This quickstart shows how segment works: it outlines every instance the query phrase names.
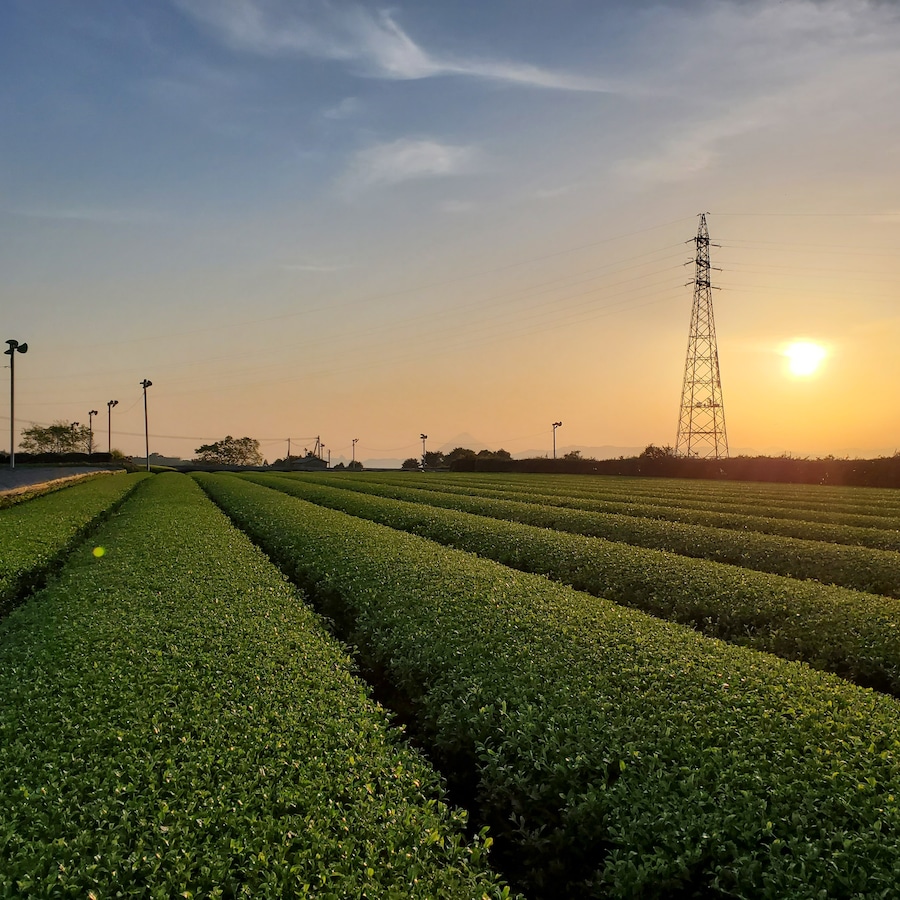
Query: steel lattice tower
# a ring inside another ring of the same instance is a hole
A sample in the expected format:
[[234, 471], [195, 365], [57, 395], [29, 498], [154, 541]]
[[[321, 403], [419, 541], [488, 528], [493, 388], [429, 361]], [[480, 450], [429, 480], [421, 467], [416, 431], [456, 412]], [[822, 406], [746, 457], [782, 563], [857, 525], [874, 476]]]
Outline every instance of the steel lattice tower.
[[697, 236], [694, 240], [696, 247], [693, 307], [683, 383], [680, 413], [675, 452], [676, 456], [719, 459], [728, 457], [728, 451], [719, 367], [710, 280], [710, 243], [705, 214], [701, 214]]

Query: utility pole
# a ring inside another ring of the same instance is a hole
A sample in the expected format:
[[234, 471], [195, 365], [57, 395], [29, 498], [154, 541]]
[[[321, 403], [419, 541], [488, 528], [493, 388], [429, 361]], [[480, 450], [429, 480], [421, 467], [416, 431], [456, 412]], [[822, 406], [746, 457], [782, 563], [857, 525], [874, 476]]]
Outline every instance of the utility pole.
[[556, 446], [556, 432], [557, 428], [562, 426], [562, 421], [558, 421], [553, 423], [552, 422], [553, 436], [553, 457], [554, 461], [557, 457]]
[[111, 411], [114, 406], [118, 405], [119, 401], [117, 400], [111, 400], [107, 402], [108, 410], [108, 451], [111, 455]]
[[149, 379], [145, 379], [140, 383], [143, 388], [144, 409], [145, 417], [145, 447], [146, 469], [148, 473], [150, 471], [149, 450], [149, 436], [148, 421], [147, 398], [147, 388], [153, 385]]
[[9, 346], [7, 351], [3, 353], [10, 356], [10, 371], [11, 375], [10, 388], [10, 468], [15, 469], [15, 409], [14, 400], [15, 396], [14, 387], [14, 362], [16, 353], [26, 353], [28, 349], [28, 343], [20, 343], [16, 340], [11, 339], [6, 341]]
[[697, 236], [693, 240], [696, 246], [693, 306], [683, 383], [678, 430], [674, 451], [677, 456], [719, 459], [728, 457], [728, 451], [711, 290], [710, 240], [705, 215], [701, 213]]
[[90, 410], [89, 413], [89, 433], [88, 454], [90, 458], [93, 452], [93, 438], [92, 421], [94, 416], [98, 415], [98, 410]]

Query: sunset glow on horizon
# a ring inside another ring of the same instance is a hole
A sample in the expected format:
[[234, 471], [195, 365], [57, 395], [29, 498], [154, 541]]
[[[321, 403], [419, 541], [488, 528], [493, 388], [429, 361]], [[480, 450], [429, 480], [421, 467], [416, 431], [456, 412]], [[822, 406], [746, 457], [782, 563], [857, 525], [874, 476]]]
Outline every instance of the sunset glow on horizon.
[[[746, 0], [546, 4], [326, 2], [315, 0], [164, 0], [151, 4], [11, 0], [0, 8], [0, 103], [5, 143], [0, 159], [0, 258], [3, 334], [30, 346], [15, 368], [17, 428], [92, 419], [96, 443], [144, 455], [142, 380], [146, 378], [151, 452], [190, 459], [196, 448], [229, 435], [255, 437], [268, 461], [324, 443], [333, 460], [391, 465], [421, 453], [421, 433], [433, 449], [460, 446], [550, 455], [555, 421], [558, 453], [617, 456], [675, 442], [692, 304], [693, 252], [699, 212], [707, 213], [719, 362], [730, 453], [887, 456], [900, 448], [900, 169], [896, 85], [900, 83], [900, 6], [867, 0]], [[0, 389], [0, 447], [9, 441], [8, 369]]]

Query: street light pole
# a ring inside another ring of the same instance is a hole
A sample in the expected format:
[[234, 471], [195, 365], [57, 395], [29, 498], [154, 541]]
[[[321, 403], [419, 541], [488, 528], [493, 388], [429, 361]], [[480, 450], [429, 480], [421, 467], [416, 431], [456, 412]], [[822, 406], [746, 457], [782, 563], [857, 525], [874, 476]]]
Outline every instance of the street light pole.
[[425, 456], [426, 454], [426, 441], [428, 436], [425, 433], [420, 434], [420, 438], [422, 441], [422, 469], [424, 473], [426, 466]]
[[88, 452], [89, 458], [92, 454], [93, 450], [93, 439], [92, 420], [94, 416], [98, 415], [98, 410], [90, 410], [89, 413], [89, 435]]
[[146, 469], [148, 473], [150, 471], [149, 450], [148, 410], [147, 409], [147, 388], [153, 385], [149, 379], [145, 379], [140, 383], [143, 388], [143, 392], [145, 419], [145, 449]]
[[10, 400], [10, 468], [15, 469], [15, 436], [14, 389], [14, 362], [16, 352], [22, 353], [26, 353], [28, 349], [27, 343], [20, 343], [15, 340], [7, 340], [6, 342], [9, 346], [8, 350], [3, 353], [10, 356], [11, 389]]
[[564, 424], [560, 421], [552, 423], [553, 433], [553, 457], [554, 461], [557, 457], [556, 446], [556, 429]]
[[355, 447], [359, 439], [357, 438], [353, 438], [352, 441], [352, 463], [355, 463]]
[[111, 400], [107, 402], [108, 410], [108, 452], [111, 456], [111, 411], [114, 406], [118, 405], [119, 400]]

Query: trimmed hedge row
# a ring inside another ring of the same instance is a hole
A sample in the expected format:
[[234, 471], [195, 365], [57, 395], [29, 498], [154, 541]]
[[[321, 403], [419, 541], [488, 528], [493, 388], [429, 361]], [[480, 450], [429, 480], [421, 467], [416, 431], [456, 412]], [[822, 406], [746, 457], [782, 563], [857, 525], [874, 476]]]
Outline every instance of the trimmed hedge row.
[[27, 592], [40, 584], [46, 577], [49, 570], [106, 514], [125, 498], [146, 474], [100, 476], [77, 483], [60, 490], [38, 496], [0, 511], [0, 616], [5, 615]]
[[0, 624], [0, 897], [282, 898], [286, 897], [501, 898], [509, 894], [486, 868], [486, 838], [464, 838], [465, 815], [446, 806], [435, 770], [397, 738], [397, 732], [350, 671], [351, 662], [277, 570], [183, 474], [151, 477], [94, 539], [107, 552], [96, 558], [88, 546], [78, 550], [56, 581]]
[[691, 631], [527, 574], [228, 476], [196, 476], [205, 490], [295, 578], [353, 628], [353, 640], [410, 699], [418, 728], [451, 777], [472, 787], [473, 806], [496, 833], [496, 851], [522, 867], [530, 897], [603, 897], [886, 898], [894, 896], [900, 873], [900, 722], [895, 701], [804, 666], [706, 638]]
[[[865, 519], [871, 516], [893, 519], [895, 523], [900, 516], [900, 494], [895, 488], [873, 488], [854, 486], [830, 486], [811, 484], [762, 483], [613, 475], [589, 476], [493, 473], [485, 474], [428, 473], [422, 481], [433, 479], [463, 484], [506, 485], [523, 490], [543, 489], [548, 492], [599, 498], [660, 500], [668, 504], [705, 509], [710, 505], [724, 509], [735, 506], [745, 509], [751, 508], [764, 514], [766, 508], [772, 508], [772, 514], [840, 523], [847, 517], [852, 521], [855, 515]], [[408, 473], [378, 472], [378, 478], [408, 480]]]
[[40, 482], [7, 489], [0, 491], [0, 510], [34, 499], [39, 496], [68, 488], [78, 483], [105, 477], [113, 473], [109, 471], [88, 471], [81, 474], [58, 478], [48, 482]]
[[900, 600], [762, 573], [723, 564], [500, 520], [310, 483], [296, 478], [252, 474], [242, 478], [330, 508], [428, 538], [457, 549], [469, 551], [523, 571], [541, 574], [580, 590], [689, 626], [708, 635], [814, 665], [868, 687], [900, 696]]
[[[763, 514], [750, 515], [733, 509], [725, 511], [711, 498], [699, 508], [669, 505], [672, 499], [665, 495], [643, 500], [636, 498], [602, 499], [596, 494], [589, 496], [584, 492], [573, 492], [536, 485], [474, 483], [467, 485], [443, 479], [436, 482], [417, 485], [420, 489], [568, 508], [722, 528], [763, 533], [833, 543], [862, 546], [900, 553], [900, 519], [869, 516], [864, 518], [878, 523], [877, 527], [852, 525], [785, 517], [785, 509], [766, 507]], [[372, 482], [396, 485], [396, 481], [376, 477]]]
[[[811, 579], [867, 592], [900, 598], [900, 553], [786, 537], [637, 518], [630, 516], [598, 513], [508, 500], [501, 500], [410, 488], [352, 478], [344, 483], [352, 490], [441, 507], [568, 532], [725, 563], [800, 579]], [[334, 476], [296, 475], [320, 484], [335, 484]]]

